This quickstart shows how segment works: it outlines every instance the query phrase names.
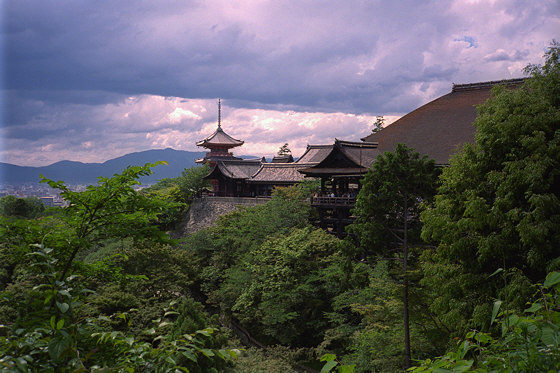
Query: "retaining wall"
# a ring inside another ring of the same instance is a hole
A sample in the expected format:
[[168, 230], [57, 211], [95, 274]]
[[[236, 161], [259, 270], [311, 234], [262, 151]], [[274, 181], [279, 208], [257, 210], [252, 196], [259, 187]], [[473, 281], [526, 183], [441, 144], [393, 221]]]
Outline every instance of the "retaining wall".
[[268, 202], [270, 198], [228, 197], [220, 197], [202, 196], [204, 197], [195, 198], [187, 213], [187, 215], [179, 230], [179, 235], [183, 237], [199, 230], [215, 224], [219, 216], [229, 213], [238, 209], [243, 206], [254, 206]]

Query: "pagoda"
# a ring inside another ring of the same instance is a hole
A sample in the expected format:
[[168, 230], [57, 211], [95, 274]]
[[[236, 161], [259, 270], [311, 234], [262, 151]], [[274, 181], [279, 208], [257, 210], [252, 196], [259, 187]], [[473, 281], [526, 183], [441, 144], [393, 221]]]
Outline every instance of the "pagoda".
[[202, 140], [197, 142], [196, 145], [210, 150], [209, 151], [204, 158], [196, 160], [197, 163], [205, 163], [209, 162], [210, 166], [214, 166], [218, 160], [233, 160], [238, 159], [228, 150], [243, 145], [245, 141], [238, 140], [225, 133], [221, 126], [221, 102], [219, 99], [218, 104], [218, 127], [214, 133]]

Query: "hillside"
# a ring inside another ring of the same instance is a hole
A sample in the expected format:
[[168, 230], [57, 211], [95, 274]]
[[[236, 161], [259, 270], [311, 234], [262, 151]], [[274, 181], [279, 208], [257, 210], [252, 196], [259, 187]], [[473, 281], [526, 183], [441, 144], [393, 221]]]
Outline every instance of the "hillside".
[[0, 183], [15, 184], [34, 183], [39, 181], [39, 175], [42, 174], [49, 179], [62, 180], [69, 184], [86, 184], [95, 183], [99, 176], [108, 177], [120, 172], [129, 165], [142, 165], [159, 161], [166, 161], [168, 165], [161, 165], [154, 168], [154, 174], [141, 179], [141, 183], [153, 183], [160, 179], [179, 176], [184, 168], [195, 166], [195, 160], [204, 156], [205, 152], [194, 152], [169, 149], [150, 150], [132, 153], [101, 163], [86, 163], [71, 161], [61, 161], [44, 167], [33, 167], [19, 166], [6, 163], [0, 163]]

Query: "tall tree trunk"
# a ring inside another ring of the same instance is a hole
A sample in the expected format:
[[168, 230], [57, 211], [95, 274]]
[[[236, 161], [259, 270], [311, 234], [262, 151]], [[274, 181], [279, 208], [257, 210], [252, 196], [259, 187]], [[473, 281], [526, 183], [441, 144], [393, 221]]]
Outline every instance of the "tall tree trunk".
[[404, 221], [403, 244], [403, 286], [403, 311], [404, 333], [405, 355], [405, 367], [408, 368], [410, 367], [411, 354], [410, 349], [409, 316], [408, 307], [408, 280], [407, 271], [408, 249], [407, 235], [408, 223], [408, 215], [407, 196], [405, 196], [404, 207]]

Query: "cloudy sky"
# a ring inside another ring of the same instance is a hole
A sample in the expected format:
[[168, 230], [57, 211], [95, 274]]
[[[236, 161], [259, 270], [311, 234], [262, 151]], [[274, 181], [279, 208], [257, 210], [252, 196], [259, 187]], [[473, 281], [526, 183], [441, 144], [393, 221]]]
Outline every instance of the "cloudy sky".
[[272, 155], [286, 142], [298, 157], [308, 144], [331, 143], [335, 137], [355, 141], [369, 133], [377, 115], [383, 115], [389, 123], [419, 106], [450, 91], [452, 84], [518, 78], [528, 63], [541, 63], [543, 52], [560, 30], [560, 2], [556, 0], [371, 1], [361, 0], [249, 0], [245, 1], [129, 0], [7, 0], [1, 1], [1, 98], [0, 161], [20, 165], [41, 166], [65, 159], [86, 162], [101, 162], [130, 152], [171, 147], [180, 150], [198, 150], [194, 143], [212, 133], [217, 125], [217, 99], [222, 98], [222, 124], [227, 133], [246, 142], [235, 154]]

